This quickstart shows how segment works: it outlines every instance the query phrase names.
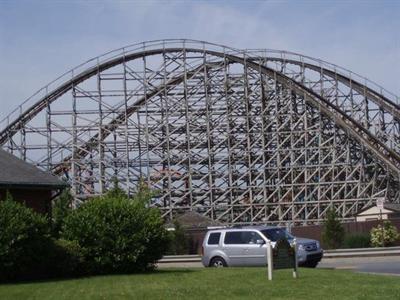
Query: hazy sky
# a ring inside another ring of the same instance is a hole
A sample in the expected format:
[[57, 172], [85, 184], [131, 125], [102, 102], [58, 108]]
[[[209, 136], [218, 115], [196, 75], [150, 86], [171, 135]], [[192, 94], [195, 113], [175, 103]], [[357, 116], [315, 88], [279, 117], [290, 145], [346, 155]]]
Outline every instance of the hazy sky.
[[323, 59], [350, 69], [375, 81], [400, 96], [400, 0], [379, 1], [210, 1], [54, 1], [0, 0], [0, 119], [30, 95], [68, 69], [104, 52], [130, 44], [149, 40], [169, 38], [186, 38], [204, 40], [239, 48], [267, 48], [288, 50]]

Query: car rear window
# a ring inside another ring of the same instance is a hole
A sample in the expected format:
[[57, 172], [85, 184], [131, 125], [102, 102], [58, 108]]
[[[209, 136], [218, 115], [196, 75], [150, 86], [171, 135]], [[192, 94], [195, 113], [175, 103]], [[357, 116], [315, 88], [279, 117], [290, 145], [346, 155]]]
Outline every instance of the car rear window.
[[208, 244], [211, 245], [215, 245], [219, 244], [219, 241], [221, 233], [211, 233], [208, 239]]

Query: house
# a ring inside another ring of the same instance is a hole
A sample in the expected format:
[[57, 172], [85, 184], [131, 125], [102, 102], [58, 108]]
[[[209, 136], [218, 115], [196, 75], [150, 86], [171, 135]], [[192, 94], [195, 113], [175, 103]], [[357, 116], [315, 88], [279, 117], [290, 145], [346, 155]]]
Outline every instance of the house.
[[0, 200], [5, 199], [8, 190], [14, 200], [24, 204], [39, 213], [48, 214], [51, 212], [51, 200], [60, 193], [63, 189], [67, 187], [67, 184], [51, 174], [39, 169], [33, 165], [28, 163], [1, 149], [0, 150]]
[[356, 221], [358, 222], [367, 221], [380, 220], [381, 216], [383, 220], [392, 219], [400, 219], [400, 204], [390, 203], [384, 203], [382, 211], [380, 211], [375, 205], [364, 209], [357, 214], [356, 217]]

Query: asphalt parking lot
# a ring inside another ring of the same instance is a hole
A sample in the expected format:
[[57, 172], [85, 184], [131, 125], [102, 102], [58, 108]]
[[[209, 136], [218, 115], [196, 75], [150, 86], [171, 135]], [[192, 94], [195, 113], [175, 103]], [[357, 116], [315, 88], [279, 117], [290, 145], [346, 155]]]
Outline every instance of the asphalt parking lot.
[[[400, 276], [400, 256], [383, 256], [381, 257], [365, 257], [343, 258], [337, 258], [323, 259], [318, 266], [318, 268], [326, 268], [343, 269], [352, 270], [356, 272], [360, 272], [381, 274], [392, 275], [396, 275]], [[159, 264], [159, 268], [199, 268], [204, 266], [199, 262], [189, 262], [181, 263], [175, 262], [177, 263], [165, 263]]]

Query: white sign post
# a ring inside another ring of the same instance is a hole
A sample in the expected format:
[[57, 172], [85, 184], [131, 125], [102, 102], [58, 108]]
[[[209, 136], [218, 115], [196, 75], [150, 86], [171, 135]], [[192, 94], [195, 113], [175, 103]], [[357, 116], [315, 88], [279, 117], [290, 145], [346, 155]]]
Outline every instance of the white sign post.
[[380, 211], [380, 221], [382, 222], [381, 227], [382, 228], [381, 231], [382, 239], [381, 243], [383, 248], [385, 246], [384, 241], [384, 231], [383, 224], [382, 211], [384, 208], [384, 206], [385, 198], [383, 197], [376, 199], [376, 205], [377, 207]]
[[383, 197], [379, 198], [376, 199], [376, 204], [377, 208], [381, 211], [385, 208], [384, 207], [385, 198]]
[[296, 237], [293, 242], [294, 252], [295, 265], [294, 267], [293, 274], [293, 278], [297, 278], [298, 276], [298, 266], [297, 249], [297, 242]]
[[273, 268], [272, 255], [273, 257], [271, 241], [268, 241], [267, 244], [267, 256], [268, 274], [268, 280], [272, 280], [272, 272]]

